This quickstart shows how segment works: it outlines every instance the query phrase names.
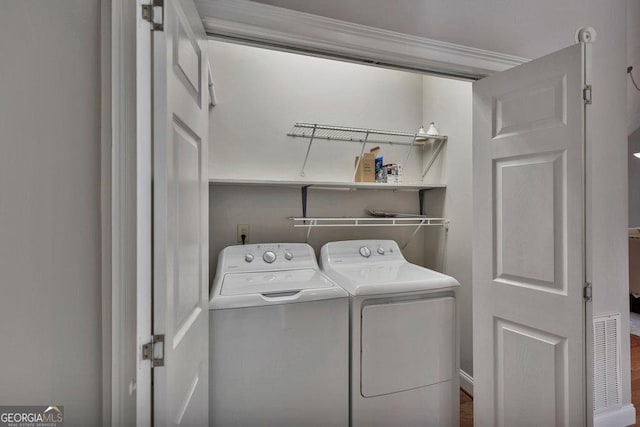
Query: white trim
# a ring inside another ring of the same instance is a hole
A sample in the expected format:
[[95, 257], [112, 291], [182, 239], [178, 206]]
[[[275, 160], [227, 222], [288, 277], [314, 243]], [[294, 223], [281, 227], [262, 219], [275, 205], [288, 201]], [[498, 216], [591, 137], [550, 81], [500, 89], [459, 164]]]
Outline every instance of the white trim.
[[473, 397], [473, 377], [468, 374], [464, 370], [460, 369], [460, 387], [468, 394]]
[[123, 162], [123, 154], [126, 144], [125, 120], [123, 119], [126, 109], [126, 89], [124, 85], [124, 77], [122, 69], [126, 60], [126, 53], [122, 46], [126, 45], [125, 24], [124, 16], [126, 9], [121, 0], [113, 0], [111, 7], [111, 101], [110, 110], [112, 133], [111, 162], [111, 210], [110, 214], [111, 222], [111, 282], [110, 286], [111, 294], [111, 350], [112, 354], [111, 363], [111, 426], [120, 425], [121, 419], [123, 395], [122, 396], [125, 359], [122, 347], [124, 340], [124, 333], [122, 321], [125, 317], [122, 305], [122, 294], [125, 284], [123, 272], [125, 268], [122, 253], [125, 249], [121, 237], [125, 228], [124, 223], [127, 218], [127, 213], [124, 209], [125, 202], [121, 183], [125, 169]]
[[112, 233], [113, 229], [112, 192], [112, 169], [113, 165], [112, 146], [112, 80], [111, 76], [112, 52], [111, 28], [112, 16], [112, 7], [111, 0], [101, 0], [101, 97], [101, 233], [101, 299], [102, 389], [102, 427], [108, 427], [112, 425], [112, 377], [113, 373], [112, 312]]
[[357, 60], [429, 71], [440, 74], [471, 78], [477, 78], [510, 68], [529, 60], [525, 58], [425, 38], [367, 26], [245, 0], [196, 0], [196, 5], [202, 18], [205, 29], [208, 34], [267, 44], [280, 47], [298, 49], [321, 54], [337, 55]]
[[[110, 254], [108, 265], [102, 266], [110, 272], [109, 282], [104, 283], [103, 296], [107, 295], [109, 302], [103, 301], [103, 353], [103, 363], [110, 363], [111, 367], [103, 366], [104, 376], [110, 367], [110, 393], [103, 397], [103, 426], [137, 425], [141, 426], [150, 425], [150, 397], [140, 407], [139, 400], [151, 393], [150, 367], [144, 365], [138, 356], [137, 344], [138, 322], [140, 316], [147, 316], [150, 330], [150, 315], [140, 311], [137, 305], [140, 301], [138, 294], [142, 286], [151, 284], [141, 283], [140, 276], [145, 258], [140, 256], [139, 242], [150, 242], [150, 236], [140, 237], [141, 196], [137, 183], [137, 175], [140, 144], [138, 132], [137, 94], [138, 86], [136, 75], [138, 57], [137, 50], [137, 20], [141, 10], [140, 1], [110, 0], [110, 5], [102, 12], [111, 14], [110, 25], [105, 24], [103, 37], [108, 37], [111, 43], [109, 53], [103, 55], [103, 79], [109, 78], [110, 96], [109, 101], [103, 100], [103, 120], [110, 121], [110, 176], [103, 170], [103, 193], [108, 191], [110, 203], [103, 202], [103, 221], [108, 221], [110, 226], [103, 225], [103, 239], [110, 241], [110, 248], [102, 248]], [[103, 262], [109, 257], [103, 253]]]
[[594, 415], [594, 427], [622, 427], [635, 425], [636, 417], [636, 412], [633, 404], [628, 404], [623, 406], [622, 406]]
[[134, 225], [131, 232], [136, 234], [135, 243], [135, 252], [137, 261], [135, 273], [135, 338], [136, 348], [131, 350], [135, 353], [137, 386], [136, 395], [136, 427], [152, 426], [152, 414], [154, 410], [152, 406], [152, 382], [153, 374], [150, 361], [142, 359], [142, 345], [151, 341], [152, 327], [152, 238], [153, 234], [152, 223], [152, 81], [152, 37], [151, 24], [142, 18], [142, 4], [149, 4], [148, 0], [136, 0], [135, 21], [135, 93], [134, 106], [136, 124], [135, 131], [135, 173], [130, 176], [128, 182], [131, 187], [136, 189]]

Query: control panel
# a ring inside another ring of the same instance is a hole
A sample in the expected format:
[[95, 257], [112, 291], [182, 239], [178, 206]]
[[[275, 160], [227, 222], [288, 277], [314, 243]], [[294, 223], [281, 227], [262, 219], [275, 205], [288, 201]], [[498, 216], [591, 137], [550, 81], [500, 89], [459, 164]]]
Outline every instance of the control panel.
[[331, 263], [339, 264], [346, 263], [354, 263], [373, 262], [399, 260], [405, 260], [397, 243], [392, 240], [355, 240], [351, 241], [331, 242], [325, 245], [322, 250], [324, 254], [325, 250]]
[[276, 243], [274, 244], [254, 244], [230, 246], [221, 251], [219, 259], [218, 271], [227, 272], [256, 271], [263, 271], [289, 269], [310, 268], [318, 268], [315, 254], [313, 250], [309, 245], [301, 243]]

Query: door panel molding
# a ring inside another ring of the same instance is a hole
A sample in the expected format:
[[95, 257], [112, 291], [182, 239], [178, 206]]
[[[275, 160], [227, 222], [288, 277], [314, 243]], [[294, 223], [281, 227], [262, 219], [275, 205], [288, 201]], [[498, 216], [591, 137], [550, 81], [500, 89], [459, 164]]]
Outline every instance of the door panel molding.
[[[509, 285], [527, 287], [566, 295], [567, 289], [567, 260], [566, 211], [564, 202], [566, 193], [566, 149], [556, 151], [522, 155], [493, 159], [494, 202], [493, 212], [495, 235], [493, 248], [494, 252], [494, 280]], [[524, 186], [530, 194], [525, 200], [518, 196]], [[504, 223], [503, 217], [514, 218], [516, 223]], [[523, 169], [521, 176], [517, 174]]]
[[[494, 321], [495, 346], [497, 379], [495, 390], [497, 426], [529, 425], [534, 426], [569, 425], [568, 411], [564, 410], [567, 387], [567, 339], [562, 337], [496, 317]], [[555, 366], [555, 370], [549, 370], [547, 366]]]
[[[541, 81], [524, 88], [521, 88], [493, 97], [493, 138], [511, 136], [544, 128], [565, 125], [567, 120], [566, 101], [566, 81], [567, 77], [564, 73], [561, 77], [554, 76], [550, 79]], [[515, 112], [519, 112], [519, 116], [509, 117]], [[553, 108], [548, 108], [549, 104]]]

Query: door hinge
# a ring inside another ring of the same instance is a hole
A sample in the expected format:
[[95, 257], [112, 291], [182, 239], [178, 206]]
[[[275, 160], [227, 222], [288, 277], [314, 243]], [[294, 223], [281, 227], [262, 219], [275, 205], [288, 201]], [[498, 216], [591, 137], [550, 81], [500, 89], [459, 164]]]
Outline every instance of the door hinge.
[[585, 104], [592, 104], [592, 86], [590, 85], [585, 85], [585, 87], [583, 89], [583, 99]]
[[164, 27], [164, 0], [152, 0], [151, 4], [142, 5], [142, 18], [152, 24], [152, 30], [157, 31], [163, 31]]
[[151, 360], [151, 365], [153, 368], [157, 367], [164, 366], [164, 335], [153, 335], [150, 343], [143, 344], [142, 349], [142, 360]]
[[591, 301], [592, 299], [592, 285], [590, 282], [586, 282], [584, 287], [583, 290], [583, 296], [586, 302], [587, 301]]

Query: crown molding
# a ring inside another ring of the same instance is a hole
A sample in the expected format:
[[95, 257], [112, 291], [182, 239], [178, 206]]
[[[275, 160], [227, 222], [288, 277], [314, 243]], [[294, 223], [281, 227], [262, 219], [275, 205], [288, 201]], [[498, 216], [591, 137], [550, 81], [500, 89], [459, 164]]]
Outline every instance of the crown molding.
[[459, 77], [476, 79], [529, 61], [524, 58], [372, 27], [245, 0], [196, 0], [196, 5], [206, 31], [210, 36], [236, 39], [247, 43], [264, 44], [277, 48], [300, 50], [319, 55], [332, 56], [375, 64], [406, 68]]

